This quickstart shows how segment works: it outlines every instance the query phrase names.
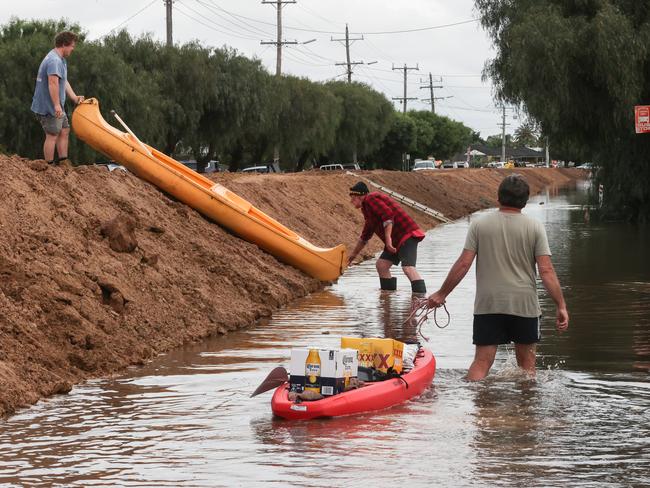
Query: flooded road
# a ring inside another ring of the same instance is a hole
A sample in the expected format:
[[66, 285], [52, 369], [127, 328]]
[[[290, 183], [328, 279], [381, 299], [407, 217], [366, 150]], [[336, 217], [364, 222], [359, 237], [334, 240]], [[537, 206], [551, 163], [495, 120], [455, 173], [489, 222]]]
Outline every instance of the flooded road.
[[[588, 222], [584, 216], [585, 187], [569, 192], [550, 193], [534, 198], [524, 211], [544, 221], [571, 315], [570, 332], [559, 336], [554, 330], [554, 305], [542, 294], [543, 323], [536, 382], [528, 380], [516, 369], [513, 348], [501, 348], [491, 375], [485, 381], [471, 385], [462, 379], [472, 359], [471, 326], [474, 285], [474, 270], [448, 299], [452, 325], [439, 330], [430, 322], [423, 331], [439, 365], [432, 387], [417, 400], [376, 414], [294, 423], [272, 418], [269, 393], [250, 399], [250, 394], [274, 365], [288, 365], [289, 347], [313, 345], [337, 347], [341, 335], [413, 337], [413, 329], [401, 325], [409, 311], [411, 296], [407, 279], [398, 274], [398, 292], [380, 293], [373, 261], [353, 268], [331, 288], [298, 301], [259, 326], [170, 353], [143, 368], [132, 369], [122, 376], [78, 386], [68, 395], [47, 400], [0, 423], [0, 486], [301, 486], [306, 487], [373, 486], [506, 486], [637, 487], [650, 486], [650, 233], [627, 225]], [[470, 218], [432, 230], [420, 247], [418, 268], [431, 291], [439, 285], [461, 250]]]

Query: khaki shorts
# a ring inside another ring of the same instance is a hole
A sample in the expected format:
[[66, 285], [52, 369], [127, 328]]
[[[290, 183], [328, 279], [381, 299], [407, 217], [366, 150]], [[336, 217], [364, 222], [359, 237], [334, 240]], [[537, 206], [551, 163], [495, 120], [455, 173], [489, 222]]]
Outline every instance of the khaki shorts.
[[57, 135], [64, 129], [70, 128], [68, 118], [64, 111], [63, 117], [58, 118], [52, 115], [47, 115], [35, 114], [36, 117], [46, 134]]

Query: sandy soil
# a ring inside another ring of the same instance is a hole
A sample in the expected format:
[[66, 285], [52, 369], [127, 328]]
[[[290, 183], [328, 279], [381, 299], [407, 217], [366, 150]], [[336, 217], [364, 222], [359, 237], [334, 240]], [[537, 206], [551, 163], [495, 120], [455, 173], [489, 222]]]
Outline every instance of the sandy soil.
[[[244, 327], [292, 301], [325, 285], [241, 240], [131, 174], [117, 171], [112, 173], [101, 167], [53, 168], [43, 162], [0, 156], [3, 178], [0, 195], [0, 415], [7, 415], [46, 396], [68, 392], [74, 383], [124, 370], [128, 365], [141, 364], [179, 345]], [[317, 245], [331, 246], [341, 242], [353, 247], [362, 226], [362, 215], [350, 205], [346, 191], [357, 179], [345, 174], [313, 172], [283, 175], [215, 175], [214, 178]], [[495, 204], [495, 190], [505, 170], [451, 170], [420, 174], [377, 171], [362, 174], [454, 218]], [[576, 170], [523, 169], [535, 192], [550, 184], [565, 184], [584, 175]], [[437, 225], [434, 220], [416, 211], [409, 211], [425, 230]], [[374, 238], [363, 257], [368, 258], [380, 249], [380, 242]]]

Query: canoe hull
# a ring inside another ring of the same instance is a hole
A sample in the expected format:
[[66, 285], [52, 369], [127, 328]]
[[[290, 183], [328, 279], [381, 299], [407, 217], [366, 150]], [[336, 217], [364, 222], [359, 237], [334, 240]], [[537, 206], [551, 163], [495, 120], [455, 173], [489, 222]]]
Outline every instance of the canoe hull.
[[90, 99], [77, 106], [72, 117], [72, 127], [78, 137], [96, 150], [123, 165], [139, 177], [161, 189], [242, 238], [257, 245], [280, 260], [295, 267], [316, 278], [325, 281], [335, 281], [344, 270], [347, 263], [347, 254], [344, 244], [331, 248], [322, 248], [315, 246], [223, 186], [212, 181], [153, 148], [141, 143], [131, 136], [109, 125], [101, 116], [97, 100]]
[[332, 417], [357, 414], [372, 411], [382, 410], [401, 403], [420, 395], [431, 383], [435, 374], [436, 365], [435, 358], [430, 351], [422, 348], [421, 353], [416, 360], [414, 369], [403, 376], [404, 381], [396, 378], [376, 383], [320, 400], [296, 404], [288, 399], [288, 384], [282, 385], [275, 390], [272, 400], [272, 410], [275, 415], [290, 420], [306, 420], [324, 417]]

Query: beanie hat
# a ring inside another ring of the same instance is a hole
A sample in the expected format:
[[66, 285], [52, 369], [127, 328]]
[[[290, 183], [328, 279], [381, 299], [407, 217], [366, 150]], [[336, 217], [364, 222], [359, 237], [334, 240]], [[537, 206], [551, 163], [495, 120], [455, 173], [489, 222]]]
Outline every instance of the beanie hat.
[[365, 183], [360, 181], [350, 188], [350, 195], [365, 195], [369, 193], [369, 189]]

